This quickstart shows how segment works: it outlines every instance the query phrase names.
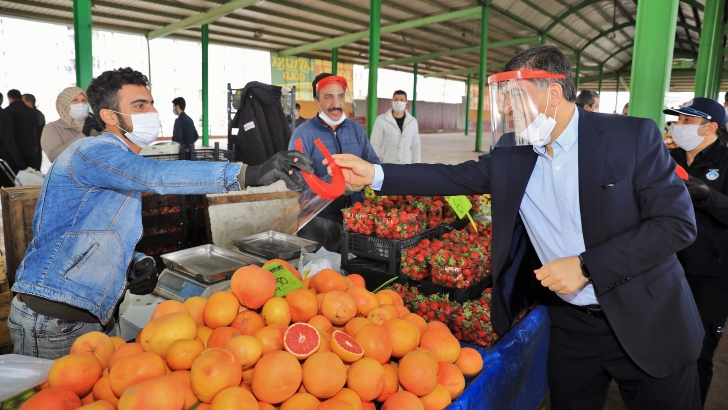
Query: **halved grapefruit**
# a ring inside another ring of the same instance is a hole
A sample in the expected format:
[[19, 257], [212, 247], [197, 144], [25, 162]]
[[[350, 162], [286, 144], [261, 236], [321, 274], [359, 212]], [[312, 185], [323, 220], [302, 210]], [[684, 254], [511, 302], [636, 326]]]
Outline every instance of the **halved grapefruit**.
[[321, 339], [319, 334], [315, 327], [306, 323], [295, 323], [288, 328], [284, 335], [283, 342], [285, 350], [294, 355], [297, 359], [302, 360], [307, 358], [319, 350]]
[[364, 351], [362, 347], [355, 339], [344, 332], [335, 329], [330, 339], [330, 345], [331, 351], [338, 355], [345, 363], [351, 363], [363, 357]]

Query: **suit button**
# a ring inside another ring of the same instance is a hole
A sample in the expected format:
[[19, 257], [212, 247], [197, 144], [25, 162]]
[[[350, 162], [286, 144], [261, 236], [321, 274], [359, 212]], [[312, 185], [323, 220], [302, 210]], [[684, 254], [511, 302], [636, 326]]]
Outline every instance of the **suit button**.
[[628, 281], [632, 278], [627, 277], [626, 280], [627, 281]]

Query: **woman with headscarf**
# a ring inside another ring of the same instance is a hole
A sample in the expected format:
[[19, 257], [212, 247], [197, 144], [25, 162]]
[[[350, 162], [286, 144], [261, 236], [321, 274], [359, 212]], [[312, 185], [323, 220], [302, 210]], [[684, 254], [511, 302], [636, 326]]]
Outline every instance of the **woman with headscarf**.
[[89, 105], [85, 92], [81, 88], [75, 87], [68, 87], [61, 92], [57, 98], [56, 103], [56, 109], [61, 118], [56, 121], [47, 124], [43, 130], [41, 138], [41, 146], [43, 151], [52, 162], [69, 146], [76, 140], [85, 136], [82, 132]]

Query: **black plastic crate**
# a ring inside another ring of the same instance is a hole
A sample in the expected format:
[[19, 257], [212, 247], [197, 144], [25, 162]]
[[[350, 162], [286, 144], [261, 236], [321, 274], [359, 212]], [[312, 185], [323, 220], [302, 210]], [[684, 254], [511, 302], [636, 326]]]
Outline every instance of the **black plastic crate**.
[[180, 206], [186, 202], [189, 202], [189, 195], [177, 195], [173, 194], [169, 195], [164, 195], [151, 193], [147, 193], [142, 195], [142, 207], [145, 208], [161, 207], [166, 206]]
[[442, 234], [440, 226], [426, 230], [410, 239], [387, 239], [374, 236], [369, 236], [343, 231], [343, 249], [347, 249], [349, 253], [359, 256], [363, 256], [379, 260], [390, 261], [399, 260], [402, 251], [417, 244], [420, 240], [427, 239], [432, 239]]
[[392, 270], [392, 265], [387, 263], [364, 258], [357, 258], [350, 260], [345, 264], [342, 263], [342, 269], [348, 274], [360, 274], [365, 280], [367, 290], [373, 291], [391, 279], [398, 276], [397, 271]]
[[492, 279], [491, 275], [486, 276], [479, 282], [465, 289], [456, 289], [434, 284], [430, 281], [422, 281], [413, 279], [400, 274], [398, 282], [403, 285], [416, 286], [421, 293], [426, 296], [434, 294], [448, 294], [450, 299], [459, 303], [463, 303], [470, 300], [478, 299], [485, 289], [492, 287]]

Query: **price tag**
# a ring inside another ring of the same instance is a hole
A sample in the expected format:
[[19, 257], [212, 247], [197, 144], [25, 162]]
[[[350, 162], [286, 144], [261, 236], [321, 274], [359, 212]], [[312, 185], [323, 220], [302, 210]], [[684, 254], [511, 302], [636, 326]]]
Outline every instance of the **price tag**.
[[445, 196], [445, 200], [449, 203], [460, 219], [467, 215], [468, 218], [477, 232], [477, 227], [469, 212], [472, 207], [472, 205], [466, 196], [462, 195], [456, 196]]
[[265, 266], [262, 268], [271, 272], [276, 279], [277, 289], [276, 287], [275, 297], [283, 297], [294, 290], [302, 287], [303, 283], [294, 275], [280, 263], [276, 262]]

